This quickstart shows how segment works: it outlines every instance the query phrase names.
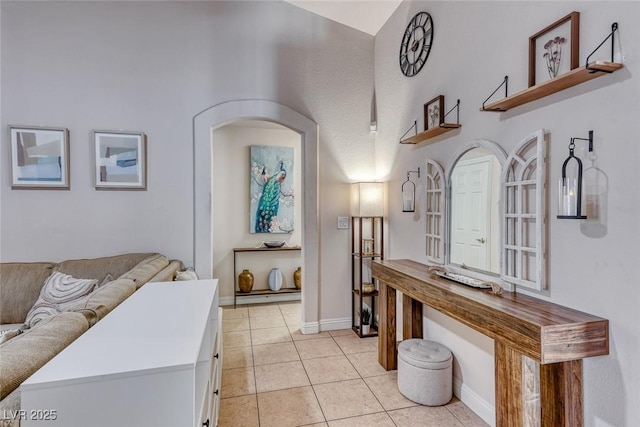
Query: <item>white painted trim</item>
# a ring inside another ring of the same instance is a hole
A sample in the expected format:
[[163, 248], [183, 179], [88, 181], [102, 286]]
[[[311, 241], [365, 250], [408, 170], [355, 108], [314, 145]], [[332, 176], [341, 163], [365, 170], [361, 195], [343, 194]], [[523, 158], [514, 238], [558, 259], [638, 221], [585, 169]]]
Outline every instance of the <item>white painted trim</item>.
[[345, 318], [341, 318], [324, 320], [320, 320], [320, 331], [329, 331], [334, 330], [351, 329], [352, 321], [350, 317]]
[[300, 134], [301, 138], [303, 170], [302, 183], [302, 196], [303, 210], [302, 227], [304, 231], [302, 235], [302, 255], [304, 263], [302, 282], [306, 284], [302, 291], [302, 318], [304, 322], [318, 323], [319, 313], [320, 260], [318, 206], [318, 125], [311, 119], [284, 105], [269, 100], [236, 100], [223, 102], [208, 108], [196, 114], [193, 118], [193, 202], [194, 206], [193, 241], [193, 259], [195, 268], [200, 278], [216, 277], [213, 268], [213, 246], [214, 232], [211, 221], [212, 185], [212, 147], [211, 138], [212, 130], [236, 121], [249, 119], [270, 121], [284, 126]]
[[469, 387], [464, 384], [459, 378], [454, 377], [453, 382], [453, 387], [454, 395], [460, 399], [465, 405], [492, 427], [495, 427], [495, 406], [485, 400], [478, 394]]
[[319, 322], [308, 322], [306, 323], [302, 323], [300, 327], [300, 332], [305, 335], [308, 334], [316, 334], [320, 332]]
[[[236, 305], [254, 304], [269, 303], [273, 303], [291, 301], [301, 301], [301, 293], [287, 293], [289, 294], [271, 295], [266, 295], [244, 296], [240, 298], [236, 298]], [[235, 297], [231, 296], [220, 298], [220, 306], [233, 306]]]

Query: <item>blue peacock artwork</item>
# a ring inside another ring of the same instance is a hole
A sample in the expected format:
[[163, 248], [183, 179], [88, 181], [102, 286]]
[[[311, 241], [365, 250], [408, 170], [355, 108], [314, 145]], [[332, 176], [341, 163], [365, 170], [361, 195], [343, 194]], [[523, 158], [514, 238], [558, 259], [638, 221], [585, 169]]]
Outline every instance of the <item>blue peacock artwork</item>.
[[251, 149], [251, 202], [250, 229], [251, 233], [291, 233], [294, 229], [294, 187], [293, 183], [294, 151], [293, 147], [265, 146], [253, 145]]

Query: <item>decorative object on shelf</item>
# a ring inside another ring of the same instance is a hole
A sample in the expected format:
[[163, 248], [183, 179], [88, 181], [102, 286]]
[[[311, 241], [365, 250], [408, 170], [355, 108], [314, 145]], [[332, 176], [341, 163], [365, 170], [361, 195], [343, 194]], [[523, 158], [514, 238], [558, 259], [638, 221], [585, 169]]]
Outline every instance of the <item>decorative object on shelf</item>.
[[429, 129], [434, 128], [445, 122], [444, 121], [444, 95], [439, 95], [424, 105], [424, 129], [425, 131]]
[[370, 329], [371, 311], [370, 309], [365, 307], [362, 311], [362, 333], [363, 335], [367, 335], [370, 333]]
[[580, 13], [574, 11], [535, 34], [529, 38], [529, 88], [548, 79], [552, 79], [579, 66], [579, 23]]
[[261, 244], [268, 248], [279, 248], [285, 245], [285, 242], [283, 241], [266, 241]]
[[362, 285], [362, 292], [366, 294], [375, 292], [376, 289], [374, 284], [370, 282], [364, 282]]
[[69, 145], [69, 131], [65, 128], [26, 126], [19, 126], [9, 125], [11, 145], [11, 163], [12, 189], [70, 189]]
[[399, 54], [399, 63], [401, 72], [407, 77], [411, 77], [419, 73], [428, 58], [431, 49], [433, 38], [433, 20], [430, 14], [426, 12], [419, 12], [410, 21], [405, 31], [401, 42]]
[[384, 213], [383, 197], [384, 184], [381, 182], [358, 182], [351, 185], [351, 215], [354, 217], [381, 217]]
[[414, 182], [410, 180], [410, 173], [417, 173], [417, 177], [420, 178], [420, 168], [418, 167], [416, 171], [407, 171], [407, 179], [402, 185], [401, 189], [402, 193], [403, 207], [403, 212], [415, 212], [415, 189], [416, 187]]
[[301, 272], [301, 267], [299, 267], [294, 271], [293, 278], [294, 284], [296, 288], [297, 289], [301, 289], [302, 285], [301, 280], [302, 270]]
[[254, 276], [248, 269], [244, 269], [238, 276], [238, 284], [240, 292], [247, 293], [251, 292], [253, 288], [254, 282]]
[[[587, 215], [583, 215], [582, 209], [583, 170], [582, 161], [574, 155], [575, 143], [576, 140], [589, 141], [589, 152], [593, 152], [593, 130], [589, 130], [589, 138], [579, 138], [575, 137], [571, 138], [569, 146], [569, 156], [563, 163], [561, 176], [558, 186], [559, 195], [558, 206], [559, 215], [556, 217], [559, 219], [587, 219]], [[567, 176], [567, 166], [572, 159], [578, 164], [573, 174]]]
[[[618, 29], [618, 23], [613, 23], [611, 27], [611, 31], [607, 36], [587, 57], [585, 65], [571, 70], [554, 78], [535, 85], [510, 96], [508, 94], [508, 76], [506, 76], [502, 83], [484, 102], [480, 111], [502, 112], [539, 99], [590, 80], [600, 77], [604, 75], [613, 73], [623, 68], [623, 64], [614, 62], [615, 33]], [[591, 58], [599, 48], [611, 37], [611, 62], [605, 61], [595, 61], [589, 62]], [[493, 102], [487, 105], [488, 100], [504, 85], [505, 87], [505, 97], [501, 100]]]
[[250, 185], [250, 233], [293, 233], [294, 225], [294, 147], [251, 145], [250, 150], [250, 172], [251, 176]]
[[109, 189], [146, 190], [146, 136], [143, 132], [115, 131], [92, 131], [94, 146], [95, 172], [95, 186], [96, 190]]
[[277, 268], [272, 268], [269, 274], [268, 280], [269, 286], [269, 288], [273, 291], [278, 291], [282, 288], [283, 278], [282, 272]]
[[374, 239], [372, 238], [366, 238], [362, 239], [362, 255], [365, 256], [370, 256], [374, 254]]
[[[415, 144], [435, 137], [444, 133], [461, 127], [459, 116], [459, 112], [460, 100], [458, 99], [455, 105], [443, 115], [444, 107], [444, 96], [441, 95], [428, 103], [424, 105], [424, 115], [425, 131], [418, 133], [417, 120], [400, 138], [400, 144]], [[446, 117], [456, 109], [456, 123], [446, 122]], [[406, 136], [413, 130], [415, 135], [408, 137]], [[438, 105], [437, 109], [439, 113], [435, 115], [435, 106]], [[442, 105], [439, 104], [440, 97], [442, 100]], [[433, 122], [433, 126], [429, 125]]]

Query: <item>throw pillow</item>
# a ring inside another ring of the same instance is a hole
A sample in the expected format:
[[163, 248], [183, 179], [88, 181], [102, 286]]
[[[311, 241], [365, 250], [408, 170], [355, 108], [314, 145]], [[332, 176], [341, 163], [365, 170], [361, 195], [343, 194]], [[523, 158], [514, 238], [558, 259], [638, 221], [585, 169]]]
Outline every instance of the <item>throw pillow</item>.
[[196, 271], [191, 268], [186, 269], [188, 270], [182, 271], [177, 271], [175, 280], [178, 281], [198, 280], [198, 277]]
[[0, 344], [1, 344], [18, 335], [22, 333], [24, 331], [21, 329], [6, 329], [8, 330], [4, 330], [0, 331]]
[[97, 288], [99, 281], [92, 279], [78, 279], [59, 272], [55, 272], [47, 278], [38, 299], [27, 315], [25, 323], [25, 328], [30, 328], [34, 326], [43, 319], [67, 310], [78, 304], [83, 298], [87, 296]]

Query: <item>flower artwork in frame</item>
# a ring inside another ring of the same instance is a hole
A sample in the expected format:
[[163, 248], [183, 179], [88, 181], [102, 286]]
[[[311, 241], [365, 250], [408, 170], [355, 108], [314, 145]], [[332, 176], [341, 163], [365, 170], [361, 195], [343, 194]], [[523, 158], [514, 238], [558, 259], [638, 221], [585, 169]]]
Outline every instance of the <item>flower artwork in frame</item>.
[[123, 189], [146, 190], [146, 135], [141, 132], [97, 131], [93, 131], [93, 135], [95, 159], [95, 189]]
[[250, 150], [250, 233], [292, 233], [295, 225], [294, 210], [294, 147], [251, 145]]
[[580, 13], [574, 11], [535, 34], [529, 38], [529, 87], [557, 77], [579, 66], [579, 21]]
[[64, 128], [57, 128], [22, 126], [9, 126], [11, 146], [11, 163], [12, 189], [70, 189], [69, 179], [70, 175], [69, 158], [69, 131]]
[[444, 95], [439, 95], [424, 105], [424, 131], [434, 128], [439, 127], [444, 121]]

